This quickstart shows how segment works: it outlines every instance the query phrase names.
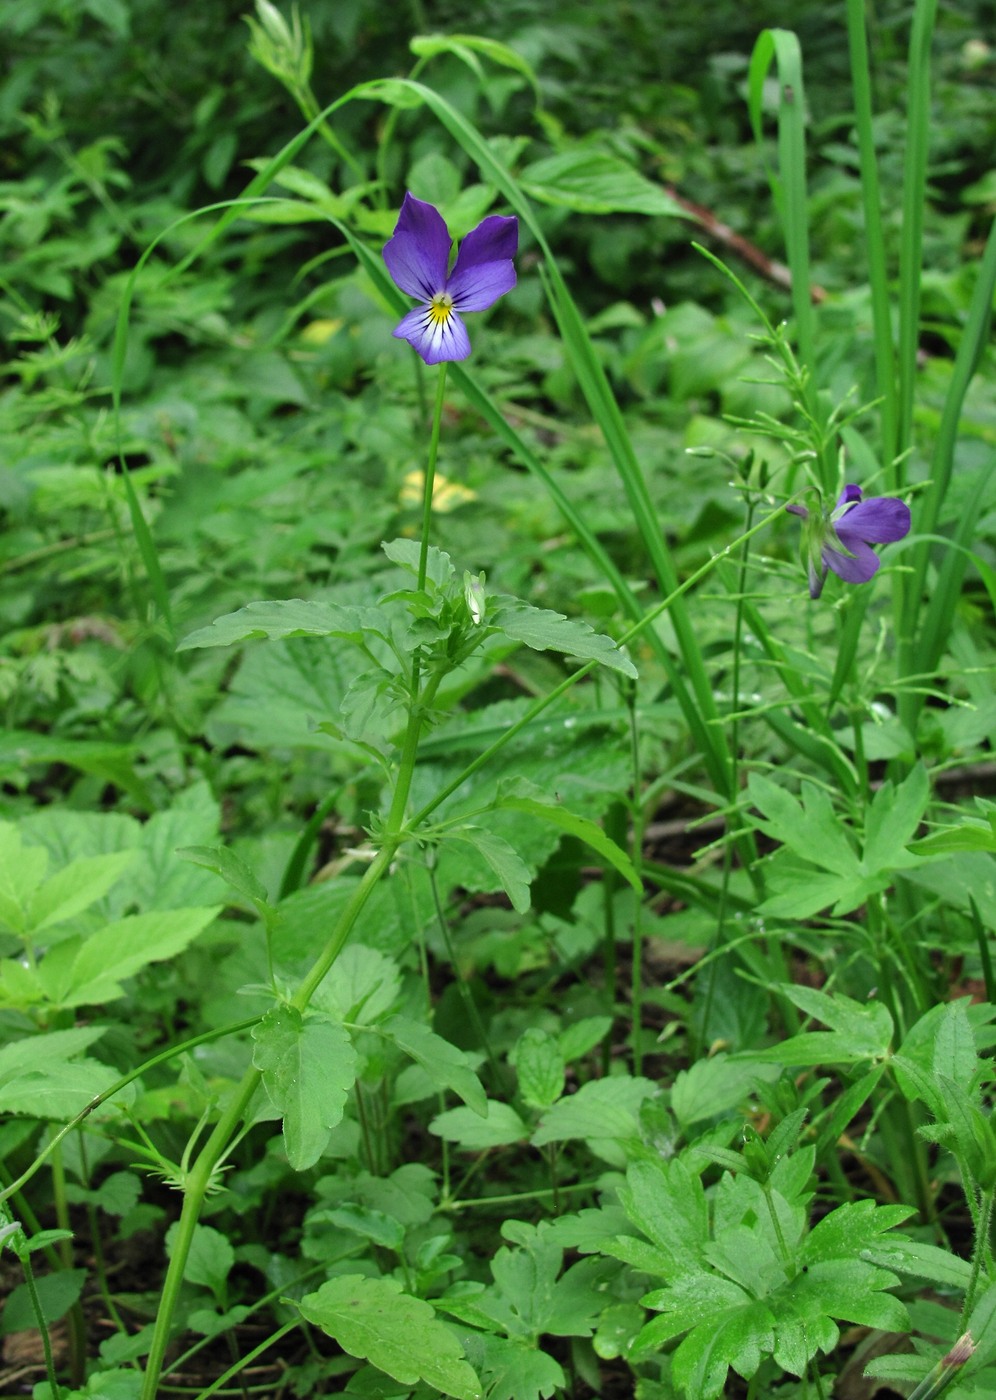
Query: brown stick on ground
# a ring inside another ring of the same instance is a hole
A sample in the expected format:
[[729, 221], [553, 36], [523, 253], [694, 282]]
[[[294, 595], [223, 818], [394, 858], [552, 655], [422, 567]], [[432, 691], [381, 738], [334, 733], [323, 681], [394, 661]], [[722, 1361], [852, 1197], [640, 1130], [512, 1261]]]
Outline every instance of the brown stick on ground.
[[[791, 274], [789, 268], [782, 263], [771, 259], [759, 248], [720, 221], [712, 211], [687, 199], [669, 185], [666, 192], [684, 209], [691, 214], [708, 234], [729, 248], [769, 280], [791, 291]], [[813, 285], [810, 289], [810, 295], [814, 305], [826, 300], [827, 293], [821, 286]]]

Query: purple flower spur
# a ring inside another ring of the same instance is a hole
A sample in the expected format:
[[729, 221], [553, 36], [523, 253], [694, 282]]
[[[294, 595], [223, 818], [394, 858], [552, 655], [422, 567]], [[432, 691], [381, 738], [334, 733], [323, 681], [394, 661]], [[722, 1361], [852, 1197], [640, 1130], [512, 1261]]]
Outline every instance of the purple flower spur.
[[408, 341], [426, 364], [465, 360], [471, 353], [470, 343], [461, 313], [485, 310], [517, 284], [512, 259], [517, 251], [518, 223], [515, 217], [488, 216], [462, 240], [453, 270], [449, 272], [449, 258], [452, 241], [442, 217], [434, 206], [407, 193], [392, 237], [383, 248], [383, 256], [392, 279], [402, 291], [423, 303], [406, 315], [392, 334]]
[[911, 518], [908, 506], [897, 498], [877, 497], [862, 499], [861, 487], [848, 483], [844, 488], [833, 510], [814, 515], [805, 506], [794, 504], [786, 508], [804, 519], [802, 554], [808, 570], [810, 595], [816, 600], [821, 593], [829, 569], [847, 583], [864, 583], [871, 579], [880, 567], [880, 560], [870, 546], [896, 541], [906, 536], [910, 530]]

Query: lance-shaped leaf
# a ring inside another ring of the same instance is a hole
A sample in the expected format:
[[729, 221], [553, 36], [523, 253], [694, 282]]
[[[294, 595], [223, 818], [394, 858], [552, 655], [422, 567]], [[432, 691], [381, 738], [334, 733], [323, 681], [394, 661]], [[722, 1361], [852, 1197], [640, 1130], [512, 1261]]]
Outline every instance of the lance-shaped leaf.
[[488, 1115], [488, 1105], [484, 1090], [464, 1052], [433, 1032], [424, 1024], [396, 1014], [379, 1027], [380, 1032], [389, 1037], [407, 1055], [422, 1067], [436, 1085], [452, 1090], [476, 1113], [483, 1117]]

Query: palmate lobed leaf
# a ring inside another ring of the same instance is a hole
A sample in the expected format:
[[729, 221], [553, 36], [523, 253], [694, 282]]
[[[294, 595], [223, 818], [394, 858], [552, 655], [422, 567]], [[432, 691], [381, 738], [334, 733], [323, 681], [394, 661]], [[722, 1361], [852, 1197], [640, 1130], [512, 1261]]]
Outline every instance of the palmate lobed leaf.
[[400, 1284], [391, 1278], [367, 1278], [356, 1274], [334, 1278], [300, 1300], [301, 1315], [331, 1336], [351, 1355], [366, 1360], [395, 1379], [411, 1386], [422, 1380], [456, 1400], [481, 1400], [483, 1388], [452, 1330], [438, 1318], [431, 1304], [403, 1293]]

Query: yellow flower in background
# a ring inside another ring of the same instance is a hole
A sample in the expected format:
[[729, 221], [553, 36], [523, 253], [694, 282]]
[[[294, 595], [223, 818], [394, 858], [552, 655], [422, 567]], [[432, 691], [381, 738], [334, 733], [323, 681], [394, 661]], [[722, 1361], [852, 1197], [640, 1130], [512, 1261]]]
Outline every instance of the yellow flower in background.
[[317, 319], [304, 326], [300, 332], [300, 339], [308, 344], [317, 345], [323, 344], [332, 338], [343, 325], [344, 321], [340, 319]]
[[[466, 487], [450, 481], [438, 472], [433, 481], [432, 501], [434, 510], [444, 514], [477, 499], [477, 493]], [[418, 507], [422, 502], [425, 478], [423, 470], [413, 470], [404, 477], [398, 503], [403, 507]]]

